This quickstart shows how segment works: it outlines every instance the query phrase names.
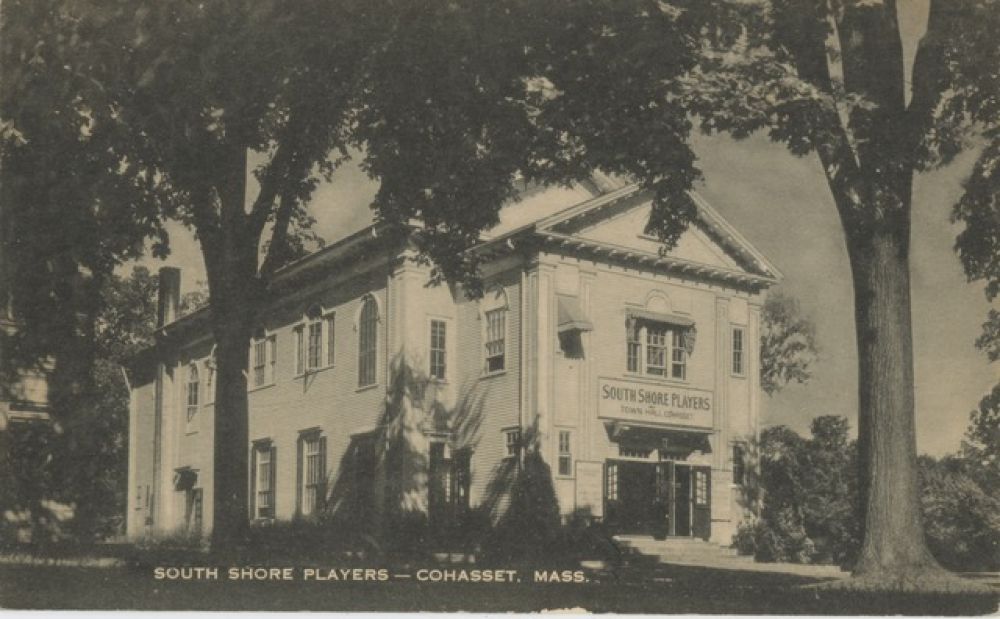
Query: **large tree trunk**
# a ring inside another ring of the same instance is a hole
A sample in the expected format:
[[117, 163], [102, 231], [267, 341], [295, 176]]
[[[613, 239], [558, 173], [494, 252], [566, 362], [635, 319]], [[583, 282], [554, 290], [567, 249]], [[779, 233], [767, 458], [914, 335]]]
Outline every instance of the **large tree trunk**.
[[214, 513], [211, 544], [214, 550], [237, 548], [246, 544], [249, 524], [248, 501], [249, 442], [247, 381], [249, 330], [234, 324], [215, 327], [217, 375], [214, 422], [214, 484], [213, 501]]
[[[218, 222], [203, 222], [199, 229], [209, 286], [212, 330], [216, 346], [217, 377], [214, 422], [214, 469], [212, 550], [231, 550], [246, 546], [249, 530], [249, 479], [248, 371], [250, 342], [258, 303], [257, 251], [259, 235], [250, 224], [244, 210], [246, 191], [246, 150], [235, 146], [220, 153], [216, 190], [219, 207]], [[209, 212], [209, 205], [204, 205], [203, 213]]]
[[917, 584], [928, 572], [942, 572], [927, 549], [922, 524], [916, 451], [910, 285], [908, 252], [909, 216], [906, 212], [847, 234], [854, 283], [856, 330], [859, 364], [859, 437], [861, 494], [864, 510], [864, 540], [853, 575], [882, 582], [889, 588], [906, 587], [907, 583]]

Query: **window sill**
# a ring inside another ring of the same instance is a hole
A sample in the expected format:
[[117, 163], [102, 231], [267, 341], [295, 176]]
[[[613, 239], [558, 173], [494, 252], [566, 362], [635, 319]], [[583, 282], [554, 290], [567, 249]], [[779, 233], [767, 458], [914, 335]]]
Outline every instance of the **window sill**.
[[272, 387], [274, 387], [276, 383], [272, 381], [272, 382], [264, 384], [257, 386], [251, 387], [248, 389], [248, 393], [252, 393], [254, 392], [263, 390]]
[[484, 372], [480, 375], [480, 379], [486, 379], [499, 376], [504, 376], [507, 372], [506, 368], [503, 370], [499, 370], [491, 372]]
[[378, 387], [380, 383], [376, 383], [370, 384], [371, 385], [360, 386], [355, 389], [355, 392], [358, 393], [374, 389]]
[[730, 377], [733, 378], [744, 380], [746, 379], [746, 374], [744, 374], [730, 373]]
[[645, 374], [626, 371], [623, 375], [628, 378], [638, 379], [652, 381], [658, 383], [682, 385], [687, 385], [691, 383], [687, 378], [684, 379], [673, 378], [652, 374]]
[[194, 435], [199, 433], [199, 429], [197, 428], [192, 429], [186, 428], [185, 431], [185, 436], [189, 436]]

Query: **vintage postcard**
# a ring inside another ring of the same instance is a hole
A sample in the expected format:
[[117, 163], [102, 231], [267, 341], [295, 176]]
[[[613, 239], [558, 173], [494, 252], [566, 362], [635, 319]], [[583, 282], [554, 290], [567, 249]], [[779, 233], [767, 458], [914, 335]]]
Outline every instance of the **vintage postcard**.
[[4, 0], [0, 19], [0, 608], [98, 610], [597, 612], [664, 614], [991, 614], [1000, 600], [1000, 169], [1000, 3], [996, 0], [843, 0], [820, 2], [721, 0], [433, 0], [409, 2], [355, 0]]

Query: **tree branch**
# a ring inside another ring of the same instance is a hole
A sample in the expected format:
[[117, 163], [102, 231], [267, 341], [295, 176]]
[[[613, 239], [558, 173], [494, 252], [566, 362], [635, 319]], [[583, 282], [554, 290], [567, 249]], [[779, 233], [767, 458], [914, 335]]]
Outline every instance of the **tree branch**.
[[855, 222], [861, 202], [860, 167], [851, 143], [849, 132], [842, 122], [835, 103], [836, 94], [828, 60], [827, 42], [831, 16], [827, 2], [817, 1], [812, 5], [815, 10], [811, 15], [802, 5], [787, 6], [785, 15], [779, 15], [775, 25], [781, 43], [791, 56], [799, 78], [814, 86], [829, 97], [830, 105], [825, 105], [820, 101], [815, 102], [808, 123], [810, 140], [819, 157], [838, 210], [845, 225]]
[[298, 133], [302, 127], [296, 116], [291, 116], [279, 141], [276, 152], [260, 180], [260, 191], [250, 211], [251, 229], [253, 233], [259, 237], [271, 213], [275, 199], [280, 195], [282, 184], [289, 180], [291, 170], [298, 153]]
[[947, 8], [945, 0], [931, 0], [927, 29], [920, 41], [912, 69], [911, 86], [911, 99], [907, 109], [909, 141], [911, 148], [915, 148], [926, 133], [933, 118], [933, 112], [947, 85], [947, 68], [944, 49], [949, 36], [955, 34], [955, 19], [952, 5]]
[[260, 279], [266, 283], [284, 260], [287, 254], [287, 246], [286, 241], [293, 212], [297, 203], [296, 198], [292, 192], [288, 191], [282, 194], [268, 246], [267, 255], [260, 269]]

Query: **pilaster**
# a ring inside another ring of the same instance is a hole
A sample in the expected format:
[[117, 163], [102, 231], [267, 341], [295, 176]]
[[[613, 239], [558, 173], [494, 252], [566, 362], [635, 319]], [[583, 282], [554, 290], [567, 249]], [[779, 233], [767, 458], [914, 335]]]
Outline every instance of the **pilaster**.
[[713, 408], [713, 417], [714, 435], [712, 460], [714, 469], [719, 470], [726, 468], [728, 453], [729, 430], [728, 423], [728, 393], [729, 365], [728, 361], [730, 324], [729, 319], [729, 299], [717, 296], [716, 300], [715, 323], [715, 352], [716, 356], [715, 371], [715, 390]]

